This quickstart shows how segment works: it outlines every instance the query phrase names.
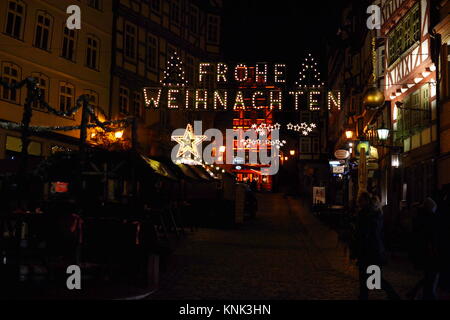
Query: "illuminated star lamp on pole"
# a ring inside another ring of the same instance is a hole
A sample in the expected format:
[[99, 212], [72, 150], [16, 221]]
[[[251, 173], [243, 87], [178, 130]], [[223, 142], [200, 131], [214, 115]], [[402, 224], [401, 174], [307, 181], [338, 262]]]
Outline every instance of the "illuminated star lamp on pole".
[[207, 140], [207, 136], [203, 135], [195, 135], [192, 127], [189, 123], [183, 136], [172, 136], [172, 141], [176, 141], [180, 146], [177, 154], [177, 158], [181, 158], [191, 160], [190, 156], [193, 155], [195, 159], [201, 159], [199, 152], [198, 147], [203, 141]]

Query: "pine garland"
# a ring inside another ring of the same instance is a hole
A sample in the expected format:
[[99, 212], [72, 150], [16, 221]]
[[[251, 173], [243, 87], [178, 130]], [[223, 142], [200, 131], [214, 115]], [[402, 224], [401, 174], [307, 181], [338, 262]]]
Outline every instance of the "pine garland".
[[[101, 122], [95, 113], [94, 108], [90, 103], [90, 99], [89, 95], [83, 95], [78, 98], [75, 106], [66, 112], [59, 111], [52, 107], [45, 101], [40, 89], [38, 88], [34, 78], [28, 78], [17, 83], [10, 83], [0, 78], [0, 85], [7, 89], [19, 89], [29, 83], [32, 87], [32, 96], [27, 103], [31, 103], [37, 101], [49, 112], [54, 115], [61, 117], [70, 117], [76, 114], [85, 105], [87, 111], [93, 120], [94, 124], [87, 124], [86, 127], [88, 129], [100, 127], [103, 131], [110, 132], [126, 128], [134, 121], [131, 117], [121, 120], [107, 121]], [[53, 131], [65, 131], [81, 130], [81, 125], [77, 126], [30, 126], [29, 131], [35, 133]], [[0, 128], [8, 130], [22, 130], [25, 125], [10, 122], [0, 121]], [[98, 107], [94, 107], [98, 110], [104, 114], [104, 111]]]

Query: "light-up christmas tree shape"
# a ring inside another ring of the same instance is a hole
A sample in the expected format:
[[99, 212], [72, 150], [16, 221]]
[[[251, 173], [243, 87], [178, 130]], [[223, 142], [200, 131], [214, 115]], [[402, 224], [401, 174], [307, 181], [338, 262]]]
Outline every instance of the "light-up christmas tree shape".
[[321, 75], [318, 69], [318, 64], [310, 53], [303, 61], [301, 65], [301, 69], [299, 73], [299, 78], [296, 84], [299, 87], [306, 87], [319, 88], [323, 86], [324, 84], [321, 79]]
[[167, 60], [167, 67], [164, 72], [164, 76], [161, 82], [164, 86], [173, 87], [184, 87], [187, 85], [187, 81], [185, 78], [185, 74], [183, 66], [183, 62], [176, 52]]

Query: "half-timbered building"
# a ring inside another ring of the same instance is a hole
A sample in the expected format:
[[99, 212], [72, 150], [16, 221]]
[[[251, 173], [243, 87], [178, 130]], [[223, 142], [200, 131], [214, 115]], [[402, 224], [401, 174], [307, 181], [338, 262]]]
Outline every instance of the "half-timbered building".
[[220, 56], [221, 28], [221, 16], [222, 0], [114, 0], [113, 44], [112, 56], [111, 104], [110, 115], [112, 119], [121, 118], [128, 115], [137, 115], [140, 119], [138, 125], [139, 144], [142, 152], [154, 156], [170, 155], [170, 150], [173, 146], [170, 137], [173, 130], [177, 128], [184, 128], [187, 122], [194, 120], [187, 118], [196, 115], [185, 113], [171, 112], [164, 107], [157, 111], [153, 110], [146, 110], [144, 106], [143, 87], [159, 86], [168, 60], [176, 52], [183, 62], [186, 78], [190, 86], [195, 87], [198, 81], [198, 72], [197, 67], [201, 61], [218, 61]]
[[405, 200], [409, 202], [420, 202], [426, 197], [432, 194], [435, 186], [436, 158], [438, 154], [437, 105], [436, 67], [433, 56], [434, 44], [434, 38], [432, 34], [431, 9], [431, 1], [425, 0], [391, 0], [382, 2], [382, 21], [381, 36], [386, 38], [385, 81], [385, 97], [392, 102], [390, 114], [393, 132], [393, 143], [403, 147], [401, 158], [400, 174], [393, 185], [399, 200]]

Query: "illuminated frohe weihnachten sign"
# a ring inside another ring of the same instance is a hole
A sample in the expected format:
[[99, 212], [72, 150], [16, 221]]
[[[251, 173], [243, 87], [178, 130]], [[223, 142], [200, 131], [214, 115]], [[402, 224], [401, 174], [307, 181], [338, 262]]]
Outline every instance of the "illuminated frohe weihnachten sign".
[[[303, 110], [318, 111], [326, 104], [329, 110], [341, 110], [341, 95], [339, 91], [324, 91], [324, 84], [320, 82], [319, 73], [315, 63], [304, 63], [299, 74], [299, 79], [295, 84], [294, 89], [287, 89], [288, 78], [286, 64], [279, 64], [257, 63], [253, 65], [239, 64], [232, 66], [225, 63], [199, 63], [198, 68], [198, 86], [189, 85], [185, 78], [181, 59], [175, 55], [169, 61], [160, 87], [150, 87], [144, 88], [145, 103], [147, 108], [157, 109], [166, 108], [171, 110], [188, 111], [217, 111], [259, 109], [268, 108], [281, 111], [299, 111]], [[308, 72], [313, 75], [312, 78], [316, 84], [303, 84]]]

